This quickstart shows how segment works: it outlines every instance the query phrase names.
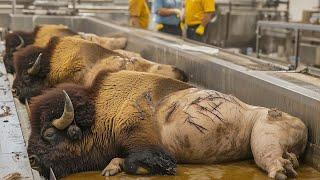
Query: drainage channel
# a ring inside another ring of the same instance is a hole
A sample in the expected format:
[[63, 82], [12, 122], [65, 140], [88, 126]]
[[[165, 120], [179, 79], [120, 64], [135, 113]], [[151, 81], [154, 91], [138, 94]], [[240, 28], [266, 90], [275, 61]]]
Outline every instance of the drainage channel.
[[15, 101], [12, 95], [8, 76], [3, 63], [2, 58], [0, 58], [0, 130], [0, 179], [20, 178], [27, 179], [39, 179], [38, 173], [32, 170], [30, 165], [26, 148], [26, 144], [23, 135], [22, 130], [17, 111], [18, 109], [15, 104]]

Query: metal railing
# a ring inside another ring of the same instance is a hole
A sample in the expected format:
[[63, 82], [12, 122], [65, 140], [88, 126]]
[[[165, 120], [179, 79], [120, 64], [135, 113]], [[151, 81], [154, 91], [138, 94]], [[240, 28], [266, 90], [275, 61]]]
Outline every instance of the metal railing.
[[[67, 4], [68, 3], [71, 1], [72, 9], [72, 13], [70, 14], [75, 15], [76, 15], [77, 10], [76, 7], [76, 0], [70, 0], [70, 1], [68, 0], [67, 0]], [[16, 14], [16, 9], [17, 1], [15, 0], [10, 1], [13, 3], [11, 3], [12, 7], [12, 14]], [[58, 7], [59, 7], [59, 4], [55, 5]]]
[[295, 60], [294, 67], [295, 70], [298, 67], [300, 56], [299, 57], [300, 49], [301, 31], [316, 31], [320, 32], [320, 25], [307, 24], [301, 23], [279, 22], [275, 21], [274, 21], [258, 21], [257, 25], [256, 34], [257, 34], [256, 39], [256, 55], [258, 59], [260, 56], [260, 38], [262, 37], [261, 32], [262, 28], [276, 28], [293, 30], [294, 32], [294, 62]]

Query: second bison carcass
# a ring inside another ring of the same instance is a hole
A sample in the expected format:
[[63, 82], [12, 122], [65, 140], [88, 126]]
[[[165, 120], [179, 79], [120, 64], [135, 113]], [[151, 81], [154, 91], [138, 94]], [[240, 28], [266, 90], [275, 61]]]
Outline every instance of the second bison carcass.
[[6, 35], [5, 40], [5, 46], [4, 63], [8, 73], [14, 73], [14, 70], [12, 58], [14, 52], [22, 48], [32, 44], [36, 46], [43, 47], [48, 43], [51, 37], [56, 36], [71, 36], [76, 35], [78, 34], [74, 32], [67, 27], [63, 25], [39, 25], [41, 26], [36, 26], [32, 32], [19, 31], [15, 31]]
[[58, 178], [81, 171], [102, 170], [102, 174], [107, 176], [116, 174], [122, 171], [133, 174], [151, 174], [170, 175], [175, 174], [176, 162], [181, 163], [216, 163], [246, 159], [253, 156], [257, 165], [268, 173], [269, 177], [273, 178], [284, 179], [288, 176], [297, 176], [295, 169], [299, 164], [297, 159], [303, 152], [307, 142], [307, 129], [301, 120], [286, 113], [273, 109], [248, 105], [233, 96], [224, 94], [211, 90], [206, 90], [195, 88], [186, 83], [161, 76], [151, 74], [128, 71], [107, 74], [107, 72], [101, 71], [86, 87], [72, 84], [63, 84], [32, 99], [31, 108], [31, 135], [29, 141], [28, 151], [33, 167], [40, 170], [41, 174], [48, 176], [50, 166]]
[[4, 58], [4, 63], [8, 73], [15, 73], [12, 57], [14, 52], [18, 50], [31, 44], [38, 47], [45, 47], [52, 37], [60, 37], [71, 36], [76, 37], [94, 42], [104, 47], [112, 50], [125, 48], [127, 42], [127, 38], [123, 37], [107, 38], [109, 37], [100, 37], [96, 35], [92, 34], [81, 33], [77, 33], [71, 30], [67, 26], [61, 25], [57, 25], [43, 24], [45, 25], [36, 26], [32, 32], [16, 31], [8, 34], [5, 38], [6, 46]]
[[140, 57], [129, 57], [125, 54], [106, 49], [96, 43], [73, 37], [53, 37], [46, 47], [42, 48], [33, 46], [29, 46], [19, 51], [14, 54], [14, 62], [16, 74], [13, 84], [13, 88], [15, 89], [20, 101], [24, 102], [26, 98], [29, 98], [39, 94], [43, 89], [54, 86], [56, 84], [64, 82], [72, 82], [82, 84], [85, 74], [91, 71], [92, 66], [99, 66], [106, 68], [110, 71], [129, 70], [136, 71], [149, 72], [157, 74], [165, 75], [169, 77], [181, 80], [187, 80], [186, 76], [184, 72], [173, 66], [159, 64], [144, 60]]

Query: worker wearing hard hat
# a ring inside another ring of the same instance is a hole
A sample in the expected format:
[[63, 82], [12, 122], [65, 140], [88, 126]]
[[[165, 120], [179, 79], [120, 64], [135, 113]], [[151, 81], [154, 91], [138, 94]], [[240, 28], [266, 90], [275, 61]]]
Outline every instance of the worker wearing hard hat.
[[129, 13], [130, 17], [129, 22], [130, 26], [146, 29], [147, 29], [149, 24], [149, 20], [150, 12], [146, 0], [129, 0]]
[[154, 0], [153, 6], [152, 10], [155, 15], [154, 17], [157, 24], [156, 29], [161, 32], [168, 33], [174, 35], [180, 35], [181, 37], [182, 32], [180, 27], [181, 7], [182, 9], [181, 0]]
[[208, 24], [214, 15], [215, 9], [215, 0], [185, 0], [185, 22], [187, 26], [187, 37], [194, 40], [201, 41], [204, 34], [206, 30]]

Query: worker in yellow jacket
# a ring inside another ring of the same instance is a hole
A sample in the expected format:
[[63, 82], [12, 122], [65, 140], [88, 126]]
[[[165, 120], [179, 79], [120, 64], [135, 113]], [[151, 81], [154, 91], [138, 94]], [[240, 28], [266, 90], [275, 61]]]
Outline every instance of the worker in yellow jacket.
[[208, 24], [213, 17], [214, 16], [215, 8], [215, 0], [185, 0], [185, 22], [187, 26], [187, 37], [194, 40], [201, 41], [206, 29]]
[[129, 22], [130, 26], [146, 29], [148, 28], [149, 22], [150, 12], [147, 4], [147, 0], [129, 0], [129, 13], [130, 17]]

